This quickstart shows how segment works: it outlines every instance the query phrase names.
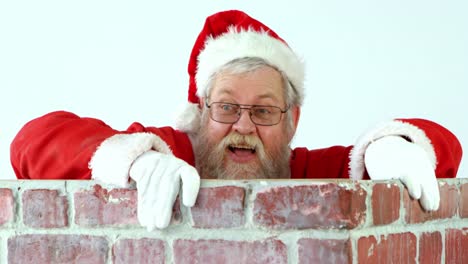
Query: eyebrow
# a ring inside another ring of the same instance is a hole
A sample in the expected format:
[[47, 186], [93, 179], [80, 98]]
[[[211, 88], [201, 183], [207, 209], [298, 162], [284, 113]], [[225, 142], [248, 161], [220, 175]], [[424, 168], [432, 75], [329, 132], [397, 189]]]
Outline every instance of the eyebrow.
[[268, 92], [268, 93], [263, 94], [257, 97], [260, 99], [264, 99], [264, 98], [268, 99], [270, 98], [278, 100], [279, 99], [275, 97], [273, 93]]
[[[257, 97], [259, 99], [272, 99], [279, 100], [274, 94], [270, 92], [265, 92], [267, 93], [262, 94]], [[221, 89], [219, 95], [221, 96], [226, 94], [228, 95], [232, 95], [232, 89], [227, 88], [225, 89]]]
[[229, 95], [232, 94], [231, 89], [228, 89], [222, 88], [219, 93], [220, 95], [227, 94]]

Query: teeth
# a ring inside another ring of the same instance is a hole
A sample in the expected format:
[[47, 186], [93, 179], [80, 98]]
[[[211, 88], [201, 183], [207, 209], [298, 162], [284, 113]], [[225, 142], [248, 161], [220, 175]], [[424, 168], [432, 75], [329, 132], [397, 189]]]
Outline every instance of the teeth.
[[233, 148], [244, 149], [249, 150], [253, 150], [256, 148], [251, 146], [236, 145], [232, 145], [229, 147]]

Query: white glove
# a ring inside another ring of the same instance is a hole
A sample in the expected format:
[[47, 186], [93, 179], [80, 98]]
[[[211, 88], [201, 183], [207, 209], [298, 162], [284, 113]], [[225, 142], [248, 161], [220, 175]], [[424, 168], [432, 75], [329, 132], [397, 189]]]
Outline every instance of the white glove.
[[161, 229], [167, 227], [170, 222], [172, 214], [172, 209], [180, 188], [180, 182], [182, 179], [182, 200], [184, 205], [191, 208], [195, 203], [198, 193], [200, 185], [200, 178], [195, 168], [184, 161], [171, 155], [164, 154], [154, 151], [148, 151], [138, 157], [134, 162], [129, 171], [130, 177], [135, 180], [138, 194], [138, 219], [141, 225], [147, 228], [148, 231], [152, 231], [155, 227]]
[[422, 206], [427, 211], [439, 209], [440, 197], [438, 183], [435, 174], [434, 168], [430, 161], [428, 156], [423, 148], [398, 136], [386, 136], [370, 144], [365, 153], [365, 165], [370, 178], [374, 180], [399, 179], [406, 187], [411, 197], [415, 199], [419, 199]]

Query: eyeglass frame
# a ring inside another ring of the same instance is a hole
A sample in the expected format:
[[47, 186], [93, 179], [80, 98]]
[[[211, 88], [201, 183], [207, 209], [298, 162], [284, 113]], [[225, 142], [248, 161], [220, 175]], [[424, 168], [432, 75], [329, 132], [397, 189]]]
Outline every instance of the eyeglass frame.
[[[291, 109], [289, 104], [284, 110], [277, 106], [267, 105], [255, 105], [241, 104], [222, 102], [211, 102], [211, 104], [208, 104], [208, 100], [205, 100], [205, 105], [209, 110], [209, 115], [212, 120], [219, 123], [228, 124], [234, 124], [239, 121], [242, 114], [242, 110], [248, 110], [249, 112], [249, 117], [252, 122], [256, 125], [263, 126], [273, 126], [279, 124], [281, 121], [283, 113], [284, 114]], [[252, 118], [253, 115], [252, 110], [255, 107], [272, 107], [280, 110], [280, 117], [278, 121], [278, 122], [271, 124], [259, 124], [255, 122]], [[212, 117], [212, 112], [211, 108], [213, 104], [224, 104], [231, 105], [235, 106], [239, 108], [236, 114], [237, 114], [238, 118], [235, 121], [231, 122], [224, 122], [216, 120]], [[244, 107], [247, 106], [249, 107]]]

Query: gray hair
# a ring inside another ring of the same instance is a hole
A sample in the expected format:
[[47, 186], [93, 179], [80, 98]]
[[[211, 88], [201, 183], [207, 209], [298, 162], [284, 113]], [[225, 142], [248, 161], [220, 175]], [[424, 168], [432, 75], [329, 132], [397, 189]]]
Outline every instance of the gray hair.
[[303, 100], [285, 73], [281, 71], [275, 66], [269, 63], [265, 60], [261, 58], [255, 57], [245, 57], [233, 60], [227, 63], [221, 67], [209, 78], [205, 92], [204, 97], [208, 97], [211, 91], [213, 84], [214, 80], [218, 74], [224, 72], [228, 72], [234, 74], [239, 74], [251, 72], [265, 66], [270, 67], [274, 69], [280, 73], [284, 87], [283, 92], [286, 103], [289, 107], [296, 106], [302, 106]]

